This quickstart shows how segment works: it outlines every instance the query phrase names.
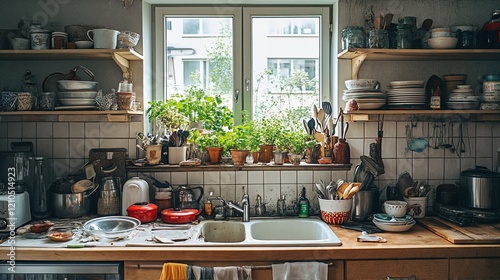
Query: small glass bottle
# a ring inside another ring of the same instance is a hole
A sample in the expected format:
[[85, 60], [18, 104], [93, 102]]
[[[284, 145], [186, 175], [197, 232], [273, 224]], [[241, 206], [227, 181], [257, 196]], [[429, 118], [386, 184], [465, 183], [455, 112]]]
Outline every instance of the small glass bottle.
[[281, 198], [278, 199], [277, 204], [277, 216], [286, 216], [286, 204], [285, 195], [282, 195]]
[[304, 186], [302, 189], [300, 198], [298, 204], [299, 211], [299, 215], [297, 215], [301, 218], [305, 218], [309, 217], [309, 201], [306, 197], [306, 189]]
[[204, 204], [204, 209], [205, 217], [212, 217], [213, 213], [213, 205], [211, 199], [212, 199], [214, 195], [213, 191], [212, 190], [209, 194], [209, 196], [206, 200]]
[[409, 25], [404, 24], [402, 25], [398, 25], [397, 30], [397, 48], [400, 49], [409, 49], [413, 48], [413, 40], [412, 27]]
[[379, 29], [374, 29], [369, 31], [369, 35], [368, 46], [370, 48], [389, 48], [389, 36], [387, 30]]

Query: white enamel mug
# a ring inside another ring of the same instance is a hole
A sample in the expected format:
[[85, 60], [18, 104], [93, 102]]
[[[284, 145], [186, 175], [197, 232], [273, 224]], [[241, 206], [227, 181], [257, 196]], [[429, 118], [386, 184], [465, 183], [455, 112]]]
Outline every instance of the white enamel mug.
[[105, 49], [115, 49], [117, 44], [117, 37], [120, 32], [116, 30], [106, 29], [92, 29], [94, 30], [89, 30], [87, 31], [87, 35], [94, 43], [94, 48]]

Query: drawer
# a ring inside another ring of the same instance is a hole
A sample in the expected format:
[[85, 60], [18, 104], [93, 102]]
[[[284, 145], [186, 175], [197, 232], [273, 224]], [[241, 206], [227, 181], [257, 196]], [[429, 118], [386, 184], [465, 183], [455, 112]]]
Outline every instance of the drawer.
[[450, 280], [464, 280], [475, 279], [488, 280], [499, 279], [500, 271], [500, 258], [479, 258], [475, 259], [450, 259]]
[[403, 278], [415, 275], [417, 280], [435, 279], [437, 280], [448, 279], [448, 259], [406, 259], [404, 260], [360, 260], [346, 261], [346, 279], [359, 280], [359, 279], [368, 280], [384, 280], [389, 279], [386, 277], [399, 278]]

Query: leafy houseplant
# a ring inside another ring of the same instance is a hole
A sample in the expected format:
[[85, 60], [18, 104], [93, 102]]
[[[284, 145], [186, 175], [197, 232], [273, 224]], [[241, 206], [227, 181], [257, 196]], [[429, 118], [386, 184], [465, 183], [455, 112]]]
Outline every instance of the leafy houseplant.
[[178, 129], [186, 125], [187, 121], [185, 117], [177, 110], [177, 101], [173, 100], [168, 100], [165, 102], [161, 100], [156, 101], [151, 101], [148, 103], [150, 106], [146, 112], [148, 116], [149, 121], [153, 129], [153, 134], [160, 134], [166, 133], [170, 134], [173, 130]]
[[298, 132], [291, 131], [287, 131], [284, 135], [284, 140], [286, 148], [290, 162], [294, 165], [299, 165], [307, 148], [312, 148], [316, 144], [316, 140], [310, 135], [306, 135], [302, 133]]
[[273, 117], [274, 118], [263, 119], [259, 120], [256, 125], [259, 133], [261, 142], [259, 158], [260, 157], [260, 162], [267, 163], [271, 161], [273, 151], [273, 147], [276, 147], [280, 144], [278, 143], [283, 131], [284, 131], [284, 127], [280, 119]]

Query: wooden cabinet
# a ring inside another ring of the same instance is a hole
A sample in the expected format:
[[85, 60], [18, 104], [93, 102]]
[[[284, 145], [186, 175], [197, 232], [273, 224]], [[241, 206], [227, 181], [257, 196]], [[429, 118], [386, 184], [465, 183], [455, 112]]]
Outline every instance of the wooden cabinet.
[[[124, 280], [141, 279], [146, 280], [155, 279], [159, 279], [162, 270], [163, 262], [137, 262], [127, 261], [124, 265]], [[243, 266], [247, 265], [252, 267], [252, 279], [261, 280], [273, 280], [271, 263], [245, 263], [237, 262], [239, 263], [219, 262], [189, 262], [189, 264], [201, 266], [213, 267], [220, 266]], [[329, 268], [328, 275], [329, 279], [344, 279], [344, 261], [334, 261], [329, 263]]]
[[449, 280], [467, 280], [471, 279], [492, 280], [500, 278], [500, 258], [483, 258], [471, 259], [466, 258], [462, 259], [451, 259], [449, 265], [450, 269], [450, 273]]
[[403, 279], [412, 279], [411, 276], [415, 276], [417, 280], [435, 279], [437, 280], [448, 279], [448, 259], [407, 259], [405, 260], [395, 259], [393, 260], [353, 260], [346, 261], [345, 272], [345, 279], [351, 280], [357, 280], [361, 279], [366, 280], [370, 280]]

